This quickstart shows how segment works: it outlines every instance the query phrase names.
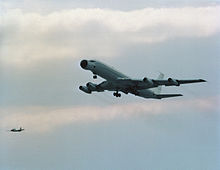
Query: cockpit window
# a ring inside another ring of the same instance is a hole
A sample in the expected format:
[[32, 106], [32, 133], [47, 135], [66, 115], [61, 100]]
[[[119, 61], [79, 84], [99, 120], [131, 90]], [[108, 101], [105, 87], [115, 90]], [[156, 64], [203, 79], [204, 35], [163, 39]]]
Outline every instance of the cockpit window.
[[95, 60], [90, 60], [90, 62], [95, 62]]

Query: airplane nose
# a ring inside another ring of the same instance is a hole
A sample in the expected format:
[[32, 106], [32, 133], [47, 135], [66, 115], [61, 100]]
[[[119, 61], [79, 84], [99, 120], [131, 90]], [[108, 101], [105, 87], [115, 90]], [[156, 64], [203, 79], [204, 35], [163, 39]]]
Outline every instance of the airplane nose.
[[82, 60], [80, 63], [80, 65], [83, 69], [86, 68], [87, 64], [88, 66], [88, 61], [86, 60]]

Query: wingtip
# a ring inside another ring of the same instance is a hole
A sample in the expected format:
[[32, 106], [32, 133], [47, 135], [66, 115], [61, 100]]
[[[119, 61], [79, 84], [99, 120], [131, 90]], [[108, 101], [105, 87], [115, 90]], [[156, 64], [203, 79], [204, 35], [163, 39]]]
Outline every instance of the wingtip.
[[183, 96], [183, 94], [172, 94], [175, 95], [176, 97], [180, 96]]
[[202, 79], [200, 79], [200, 82], [208, 82], [206, 80]]

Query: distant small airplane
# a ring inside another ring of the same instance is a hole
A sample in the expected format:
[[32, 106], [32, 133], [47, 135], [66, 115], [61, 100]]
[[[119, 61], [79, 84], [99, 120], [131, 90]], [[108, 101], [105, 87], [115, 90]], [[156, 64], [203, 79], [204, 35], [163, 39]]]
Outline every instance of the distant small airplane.
[[106, 90], [110, 91], [114, 91], [113, 95], [116, 97], [121, 97], [120, 91], [126, 94], [130, 93], [144, 98], [150, 98], [159, 99], [173, 97], [182, 96], [182, 94], [160, 94], [162, 85], [167, 86], [180, 86], [180, 84], [195, 83], [202, 82], [206, 82], [206, 81], [202, 79], [184, 80], [180, 80], [169, 78], [167, 80], [163, 80], [164, 76], [161, 72], [158, 78], [159, 79], [150, 79], [146, 77], [145, 76], [142, 80], [140, 79], [132, 79], [125, 75], [106, 65], [99, 61], [93, 60], [83, 60], [79, 63], [81, 67], [86, 70], [90, 70], [93, 74], [93, 78], [96, 79], [98, 75], [103, 78], [107, 80], [100, 83], [101, 84], [96, 84], [89, 82], [84, 86], [80, 86], [79, 89], [86, 93], [90, 94], [93, 92], [102, 92]]
[[12, 132], [20, 132], [24, 130], [21, 126], [19, 129], [14, 129], [16, 128], [9, 130]]

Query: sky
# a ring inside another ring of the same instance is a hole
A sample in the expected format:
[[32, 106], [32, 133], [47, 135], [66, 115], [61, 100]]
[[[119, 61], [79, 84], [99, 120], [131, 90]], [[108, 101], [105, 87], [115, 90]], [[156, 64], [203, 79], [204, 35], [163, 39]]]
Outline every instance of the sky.
[[[220, 156], [220, 77], [219, 73], [220, 63], [220, 1], [200, 0], [164, 0], [109, 1], [91, 0], [72, 1], [44, 0], [1, 0], [0, 5], [0, 169], [6, 170], [45, 169], [78, 169], [82, 170], [113, 169], [119, 170], [126, 169], [149, 169], [166, 170], [171, 169], [188, 170], [218, 170], [220, 166], [219, 160]], [[93, 80], [91, 72], [81, 69], [79, 64], [82, 59], [96, 59], [108, 64], [132, 78], [141, 79], [145, 77], [156, 78], [161, 71], [165, 74], [165, 78], [190, 79], [203, 78], [207, 83], [184, 85], [177, 87], [162, 87], [162, 93], [182, 93], [183, 97], [159, 100], [139, 98], [135, 96], [122, 94], [122, 98], [115, 98], [111, 92], [88, 94], [84, 93], [78, 89], [79, 85], [84, 85], [88, 82], [100, 83], [104, 79]], [[7, 130], [22, 126], [25, 130], [21, 133], [11, 133]]]

